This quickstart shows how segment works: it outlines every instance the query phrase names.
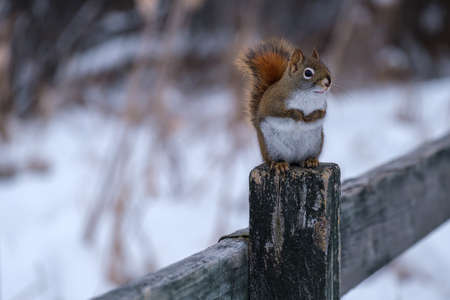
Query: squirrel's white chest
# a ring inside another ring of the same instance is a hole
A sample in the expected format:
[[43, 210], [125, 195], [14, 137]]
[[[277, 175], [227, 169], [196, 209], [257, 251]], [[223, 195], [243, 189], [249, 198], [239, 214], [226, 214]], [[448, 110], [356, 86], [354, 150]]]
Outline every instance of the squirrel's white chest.
[[288, 118], [271, 117], [267, 117], [261, 122], [260, 126], [263, 134], [266, 147], [269, 155], [272, 160], [279, 161], [286, 161], [290, 163], [300, 162], [312, 157], [316, 157], [320, 154], [322, 139], [322, 126], [323, 120], [319, 120], [308, 124]]
[[[260, 125], [264, 138], [265, 144], [269, 155], [272, 160], [279, 161], [286, 161], [290, 163], [300, 162], [312, 157], [317, 157], [320, 153], [322, 145], [322, 141], [323, 119], [318, 120], [310, 123], [306, 123], [302, 121], [296, 121], [290, 118], [266, 117]], [[286, 105], [289, 108], [298, 109], [303, 111], [305, 115], [309, 114], [315, 110], [320, 109], [326, 109], [326, 97], [310, 97], [300, 94], [293, 97], [287, 100]]]
[[302, 91], [298, 91], [293, 93], [291, 97], [286, 100], [286, 107], [289, 109], [297, 109], [303, 111], [304, 114], [307, 115], [316, 110], [326, 110], [327, 106], [327, 93], [319, 94], [321, 93], [308, 92]]

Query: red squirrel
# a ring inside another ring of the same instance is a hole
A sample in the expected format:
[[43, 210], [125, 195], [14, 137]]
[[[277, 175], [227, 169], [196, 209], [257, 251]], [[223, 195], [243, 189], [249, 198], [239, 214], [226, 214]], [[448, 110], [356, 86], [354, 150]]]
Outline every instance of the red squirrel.
[[308, 57], [298, 48], [283, 40], [269, 40], [261, 43], [255, 47], [249, 49], [238, 58], [237, 63], [240, 70], [247, 76], [248, 90], [247, 103], [250, 120], [256, 130], [261, 153], [264, 161], [279, 173], [287, 171], [291, 163], [308, 168], [316, 168], [319, 163], [318, 158], [322, 150], [324, 141], [323, 126], [327, 106], [326, 97], [331, 85], [330, 71], [320, 59], [317, 51], [313, 50], [312, 55]]

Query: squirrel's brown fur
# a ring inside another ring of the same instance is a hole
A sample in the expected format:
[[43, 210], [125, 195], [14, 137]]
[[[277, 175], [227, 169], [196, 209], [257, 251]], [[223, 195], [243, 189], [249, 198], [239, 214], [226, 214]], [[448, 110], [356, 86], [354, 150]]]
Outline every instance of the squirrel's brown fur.
[[[326, 97], [318, 97], [315, 93], [325, 93], [331, 85], [331, 79], [329, 70], [320, 60], [318, 52], [314, 50], [310, 57], [306, 57], [300, 48], [296, 48], [284, 40], [275, 39], [264, 42], [248, 50], [238, 58], [237, 64], [240, 69], [247, 77], [247, 110], [251, 121], [256, 130], [261, 153], [264, 161], [280, 172], [285, 171], [291, 162], [310, 168], [316, 167], [323, 144], [323, 136], [322, 123], [314, 123], [326, 116]], [[303, 136], [314, 141], [314, 147], [302, 140]], [[312, 97], [317, 100], [306, 102], [304, 97]], [[306, 123], [315, 124], [313, 129]], [[301, 94], [300, 99], [297, 92]]]
[[237, 59], [237, 67], [248, 77], [247, 96], [247, 108], [251, 122], [255, 124], [255, 117], [257, 113], [259, 105], [265, 91], [276, 82], [280, 80], [288, 64], [291, 54], [295, 48], [288, 42], [283, 40], [274, 39], [260, 43], [257, 47], [248, 50]]

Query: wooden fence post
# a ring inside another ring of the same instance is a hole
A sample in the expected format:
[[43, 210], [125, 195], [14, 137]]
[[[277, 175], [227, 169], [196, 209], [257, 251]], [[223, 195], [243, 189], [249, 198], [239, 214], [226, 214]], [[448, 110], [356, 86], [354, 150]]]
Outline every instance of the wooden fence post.
[[284, 299], [321, 300], [334, 300], [339, 299], [340, 268], [340, 242], [339, 223], [340, 201], [340, 171], [337, 164], [324, 163], [315, 169], [305, 169], [293, 166], [286, 174], [277, 175], [266, 165], [262, 165], [252, 170], [250, 178], [249, 279], [249, 299]]

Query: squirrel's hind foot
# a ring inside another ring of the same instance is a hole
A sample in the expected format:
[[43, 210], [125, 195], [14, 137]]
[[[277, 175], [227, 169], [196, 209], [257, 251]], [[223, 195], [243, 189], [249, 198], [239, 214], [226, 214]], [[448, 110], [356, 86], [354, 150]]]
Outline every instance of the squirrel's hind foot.
[[289, 163], [285, 162], [276, 162], [272, 161], [270, 165], [271, 170], [272, 169], [275, 169], [276, 175], [283, 174], [289, 170]]
[[305, 160], [303, 164], [305, 168], [315, 168], [319, 166], [319, 162], [317, 158], [313, 157], [311, 158], [309, 158]]

